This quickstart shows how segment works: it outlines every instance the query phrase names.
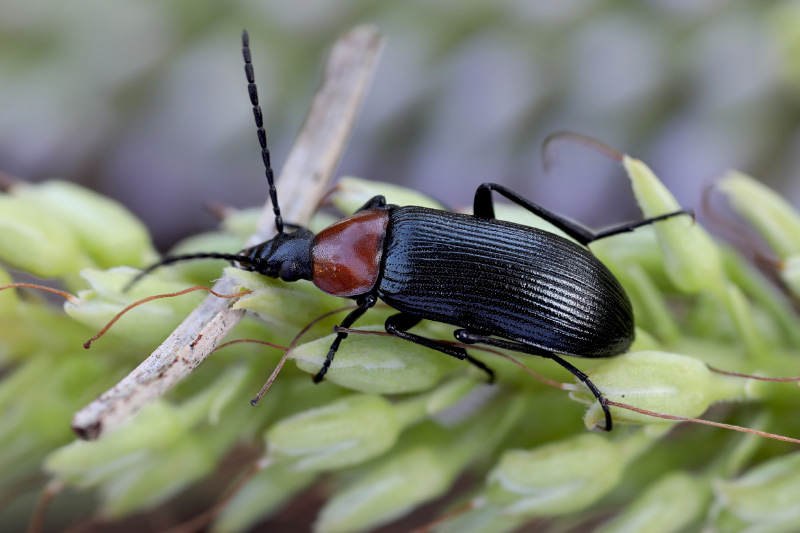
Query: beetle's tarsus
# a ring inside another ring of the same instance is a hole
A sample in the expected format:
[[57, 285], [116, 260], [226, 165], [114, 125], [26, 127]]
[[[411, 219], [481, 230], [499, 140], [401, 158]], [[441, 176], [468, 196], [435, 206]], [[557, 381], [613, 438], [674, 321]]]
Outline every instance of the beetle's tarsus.
[[694, 211], [689, 209], [683, 209], [672, 212], [649, 218], [633, 222], [627, 223], [617, 226], [595, 233], [593, 238], [590, 242], [618, 234], [633, 231], [641, 226], [651, 225], [656, 222], [662, 221], [676, 216], [687, 215], [691, 217], [694, 223], [695, 217]]

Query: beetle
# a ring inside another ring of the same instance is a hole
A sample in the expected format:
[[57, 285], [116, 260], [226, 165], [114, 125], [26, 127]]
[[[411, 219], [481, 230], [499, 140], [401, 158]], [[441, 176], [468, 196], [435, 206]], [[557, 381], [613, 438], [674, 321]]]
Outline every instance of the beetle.
[[[290, 233], [282, 220], [252, 66], [248, 33], [243, 31], [242, 42], [246, 78], [278, 233], [274, 238], [235, 254], [201, 253], [167, 257], [139, 273], [128, 287], [156, 268], [179, 261], [207, 258], [226, 259], [239, 268], [286, 281], [310, 280], [325, 293], [356, 300], [357, 307], [344, 318], [338, 328], [349, 328], [380, 299], [399, 312], [386, 319], [385, 328], [389, 334], [471, 363], [487, 374], [490, 383], [495, 373], [463, 348], [408, 331], [424, 319], [456, 326], [454, 336], [460, 343], [486, 345], [551, 359], [572, 373], [590, 389], [604, 410], [606, 431], [612, 428], [610, 411], [601, 392], [585, 374], [557, 354], [588, 358], [610, 357], [627, 351], [635, 336], [632, 304], [618, 280], [586, 247], [589, 243], [691, 211], [683, 210], [621, 225], [597, 232], [549, 211], [504, 186], [485, 182], [476, 189], [472, 215], [412, 206], [389, 205], [383, 196], [376, 196], [351, 215], [316, 234], [305, 228], [293, 225]], [[494, 218], [493, 191], [556, 226], [576, 242], [547, 231]], [[346, 333], [335, 328], [336, 334], [323, 365], [313, 379], [318, 383], [324, 378]]]

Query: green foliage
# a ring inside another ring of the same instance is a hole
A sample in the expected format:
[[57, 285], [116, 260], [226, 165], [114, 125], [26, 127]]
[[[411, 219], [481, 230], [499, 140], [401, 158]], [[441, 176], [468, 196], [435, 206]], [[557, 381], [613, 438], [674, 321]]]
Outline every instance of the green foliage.
[[[550, 390], [515, 366], [488, 353], [473, 353], [498, 370], [498, 384], [487, 387], [473, 367], [398, 339], [352, 334], [342, 345], [324, 384], [313, 386], [307, 376], [317, 372], [332, 340], [330, 329], [342, 315], [331, 317], [312, 329], [290, 356], [293, 360], [255, 410], [246, 404], [277, 360], [274, 349], [240, 345], [214, 355], [174, 391], [120, 429], [95, 442], [74, 442], [68, 430], [68, 417], [146, 356], [198, 301], [190, 296], [153, 301], [124, 316], [89, 353], [80, 345], [117, 312], [142, 296], [179, 290], [211, 271], [164, 268], [145, 278], [130, 294], [120, 290], [136, 271], [117, 264], [140, 263], [153, 252], [135, 220], [122, 206], [73, 187], [50, 181], [45, 195], [64, 194], [63, 201], [87, 200], [83, 209], [41, 209], [29, 217], [32, 194], [3, 194], [3, 217], [15, 225], [4, 237], [2, 257], [14, 271], [0, 270], [0, 282], [9, 283], [19, 270], [53, 277], [78, 293], [61, 311], [33, 292], [0, 291], [2, 358], [7, 370], [0, 385], [0, 465], [5, 473], [0, 488], [11, 494], [40, 470], [84, 496], [76, 507], [111, 521], [163, 506], [186, 505], [191, 488], [207, 482], [244, 449], [260, 466], [224, 503], [211, 529], [221, 532], [239, 532], [275, 513], [326, 472], [325, 501], [314, 523], [317, 532], [366, 531], [389, 522], [447, 493], [460, 476], [480, 480], [467, 490], [471, 509], [439, 526], [442, 531], [510, 531], [532, 519], [593, 523], [610, 515], [603, 531], [625, 531], [645, 523], [648, 531], [679, 531], [704, 525], [726, 532], [766, 523], [774, 531], [788, 531], [796, 523], [797, 455], [786, 445], [764, 445], [732, 432], [694, 428], [672, 435], [670, 422], [613, 407], [614, 432], [586, 433], [604, 418], [598, 404], [583, 384], [570, 384], [571, 393]], [[629, 290], [637, 318], [637, 340], [631, 353], [601, 361], [582, 360], [580, 365], [609, 399], [665, 413], [696, 417], [718, 402], [739, 402], [710, 416], [793, 436], [800, 434], [795, 407], [800, 395], [793, 384], [755, 382], [712, 372], [707, 366], [773, 376], [795, 375], [800, 321], [783, 296], [740, 256], [714, 241], [699, 224], [684, 216], [591, 245]], [[298, 330], [322, 314], [347, 305], [303, 282], [290, 285], [229, 267], [239, 286], [253, 291], [233, 305], [251, 312], [236, 333], [286, 345]], [[725, 179], [722, 190], [780, 256], [792, 257], [797, 214], [786, 205], [775, 211], [775, 196], [751, 179], [737, 174]], [[643, 162], [625, 158], [638, 200], [649, 217], [680, 208]], [[188, 251], [204, 243], [238, 243], [258, 217], [245, 213], [213, 233], [178, 246]], [[352, 179], [334, 194], [333, 201], [349, 210], [377, 191], [392, 196], [393, 190]], [[16, 261], [15, 252], [30, 238], [45, 240], [63, 261], [42, 255]], [[556, 380], [568, 376], [547, 361], [518, 355], [525, 365]], [[378, 307], [366, 315], [363, 328], [377, 331], [390, 310]], [[108, 234], [124, 231], [132, 248], [107, 249]], [[446, 339], [451, 330], [439, 324], [422, 324], [421, 334]], [[83, 222], [95, 216], [108, 222], [95, 241]], [[506, 205], [497, 211], [504, 218], [526, 221], [530, 215]], [[579, 405], [589, 405], [581, 425]], [[781, 275], [790, 276], [790, 259]], [[226, 491], [216, 486], [215, 499]]]

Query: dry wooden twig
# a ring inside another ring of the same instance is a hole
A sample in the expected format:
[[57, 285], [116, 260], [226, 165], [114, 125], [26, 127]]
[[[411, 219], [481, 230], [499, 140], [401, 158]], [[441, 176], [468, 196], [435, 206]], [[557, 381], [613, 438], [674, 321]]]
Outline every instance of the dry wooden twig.
[[[359, 26], [346, 34], [335, 43], [325, 68], [323, 80], [296, 141], [279, 176], [277, 186], [281, 196], [281, 206], [285, 220], [302, 224], [308, 221], [327, 187], [346, 144], [376, 65], [382, 42], [380, 35], [372, 26]], [[244, 315], [243, 311], [230, 309], [230, 301], [209, 296], [178, 327], [153, 354], [117, 384], [74, 415], [71, 426], [78, 436], [87, 440], [96, 439], [127, 421], [135, 414], [161, 396], [187, 376], [203, 361]], [[275, 232], [271, 205], [266, 205], [257, 232], [250, 243], [263, 241]], [[214, 291], [230, 294], [234, 289], [234, 282], [226, 277], [215, 284]]]

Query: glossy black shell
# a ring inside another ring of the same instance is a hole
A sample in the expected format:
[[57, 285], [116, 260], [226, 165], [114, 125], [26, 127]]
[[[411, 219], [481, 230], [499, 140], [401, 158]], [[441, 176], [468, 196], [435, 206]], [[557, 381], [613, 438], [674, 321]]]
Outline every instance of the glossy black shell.
[[383, 271], [378, 287], [378, 296], [397, 310], [422, 318], [466, 328], [474, 332], [509, 339], [557, 353], [586, 357], [602, 357], [616, 355], [627, 350], [634, 338], [634, 322], [631, 304], [621, 285], [608, 269], [584, 247], [554, 234], [519, 224], [418, 207], [398, 207], [391, 210], [389, 228], [384, 244]]

